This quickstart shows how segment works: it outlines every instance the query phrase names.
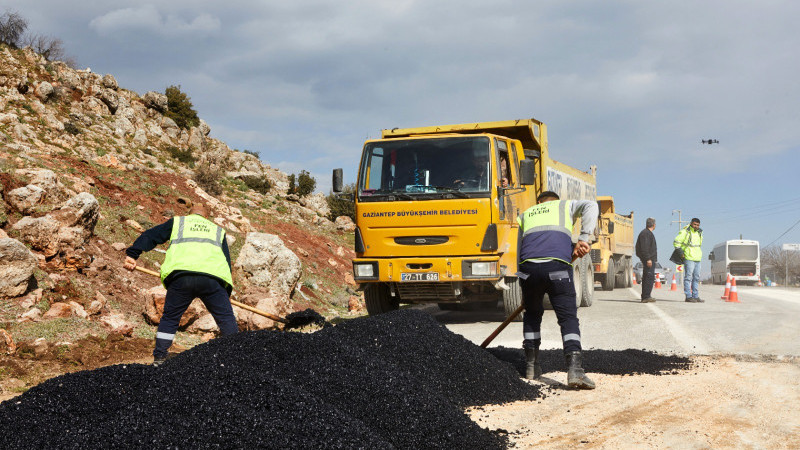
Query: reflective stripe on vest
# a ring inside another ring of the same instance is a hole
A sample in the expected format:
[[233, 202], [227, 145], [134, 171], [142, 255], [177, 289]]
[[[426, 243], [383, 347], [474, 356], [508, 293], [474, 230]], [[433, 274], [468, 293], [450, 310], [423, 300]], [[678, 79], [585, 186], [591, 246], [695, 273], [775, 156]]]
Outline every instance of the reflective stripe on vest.
[[161, 277], [162, 283], [173, 272], [177, 270], [205, 273], [220, 279], [232, 286], [232, 277], [229, 264], [222, 250], [225, 234], [224, 229], [199, 215], [175, 217], [171, 233], [170, 243], [164, 263], [161, 268]]
[[571, 204], [569, 200], [557, 200], [532, 206], [519, 216], [518, 221], [522, 230], [522, 240], [520, 261], [553, 259], [562, 261], [569, 264], [571, 260], [573, 223], [570, 211]]

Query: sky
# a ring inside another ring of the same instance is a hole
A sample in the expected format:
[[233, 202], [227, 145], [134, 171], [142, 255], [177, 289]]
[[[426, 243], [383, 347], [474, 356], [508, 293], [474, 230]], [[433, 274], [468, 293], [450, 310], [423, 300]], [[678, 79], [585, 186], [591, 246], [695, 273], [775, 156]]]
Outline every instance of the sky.
[[[701, 218], [706, 256], [715, 243], [741, 237], [775, 245], [800, 242], [800, 62], [799, 2], [788, 1], [569, 1], [451, 0], [245, 1], [173, 0], [169, 2], [115, 1], [5, 0], [0, 8], [17, 12], [28, 20], [30, 32], [58, 37], [79, 67], [114, 76], [122, 87], [141, 93], [179, 84], [216, 137], [235, 149], [256, 151], [264, 162], [289, 174], [307, 170], [317, 179], [319, 192], [329, 193], [332, 168], [343, 167], [346, 182], [354, 182], [364, 139], [380, 137], [380, 129], [530, 118], [547, 123], [551, 157], [581, 170], [597, 165], [598, 195], [614, 195], [618, 212], [634, 211], [637, 234], [648, 216], [655, 218], [660, 261], [667, 262], [680, 219]], [[703, 145], [701, 139], [719, 139], [719, 144]]]

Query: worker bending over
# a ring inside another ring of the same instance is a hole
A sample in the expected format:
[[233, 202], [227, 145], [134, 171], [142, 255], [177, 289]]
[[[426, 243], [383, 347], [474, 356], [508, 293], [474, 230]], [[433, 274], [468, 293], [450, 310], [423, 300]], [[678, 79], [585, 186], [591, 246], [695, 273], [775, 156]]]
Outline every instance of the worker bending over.
[[160, 244], [170, 241], [165, 260], [161, 268], [161, 280], [167, 290], [163, 313], [156, 334], [153, 366], [159, 366], [165, 361], [177, 331], [181, 317], [195, 298], [200, 298], [213, 317], [223, 336], [239, 332], [229, 297], [232, 290], [232, 281], [230, 255], [224, 229], [207, 219], [208, 212], [202, 204], [197, 204], [191, 210], [190, 215], [175, 217], [162, 224], [146, 230], [126, 251], [125, 268], [131, 271], [136, 268], [136, 261], [142, 252], [150, 251]]
[[[526, 379], [538, 379], [542, 373], [539, 357], [539, 349], [541, 342], [541, 324], [543, 313], [543, 295], [548, 294], [561, 329], [563, 347], [568, 368], [568, 385], [581, 389], [594, 389], [596, 384], [586, 376], [582, 367], [581, 356], [581, 338], [577, 314], [576, 293], [574, 285], [572, 260], [586, 255], [590, 250], [590, 238], [594, 233], [599, 211], [596, 202], [587, 200], [559, 200], [559, 196], [551, 191], [545, 191], [538, 196], [536, 204], [522, 213], [518, 219], [520, 227], [519, 247], [520, 263], [519, 267], [525, 310], [523, 321], [523, 345], [526, 361]], [[581, 231], [578, 242], [573, 247], [572, 240], [573, 222], [581, 216]]]

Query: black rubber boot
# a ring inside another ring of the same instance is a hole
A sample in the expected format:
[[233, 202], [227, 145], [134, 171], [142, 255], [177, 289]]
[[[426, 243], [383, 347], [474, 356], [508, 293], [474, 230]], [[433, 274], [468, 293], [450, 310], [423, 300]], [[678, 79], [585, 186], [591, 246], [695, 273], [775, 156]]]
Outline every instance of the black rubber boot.
[[582, 366], [582, 355], [581, 351], [565, 352], [565, 356], [568, 367], [568, 386], [579, 389], [595, 389], [595, 383], [587, 377]]
[[540, 378], [542, 374], [542, 370], [539, 358], [539, 349], [541, 340], [535, 340], [533, 348], [524, 348], [526, 363], [526, 369], [525, 378], [535, 380]]

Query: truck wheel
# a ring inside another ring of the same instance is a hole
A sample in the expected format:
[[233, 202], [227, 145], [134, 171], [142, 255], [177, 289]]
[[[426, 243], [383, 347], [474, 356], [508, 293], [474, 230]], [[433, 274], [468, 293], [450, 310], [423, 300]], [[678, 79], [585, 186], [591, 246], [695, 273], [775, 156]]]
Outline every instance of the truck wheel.
[[602, 283], [602, 288], [606, 291], [610, 291], [614, 289], [615, 282], [615, 278], [616, 270], [613, 258], [609, 258], [607, 271], [605, 275], [605, 278]]
[[389, 289], [387, 285], [383, 283], [372, 283], [374, 284], [369, 284], [365, 290], [365, 301], [367, 310], [370, 315], [376, 315], [392, 311], [399, 308], [399, 301], [390, 297]]
[[594, 293], [594, 269], [593, 265], [589, 259], [585, 257], [584, 265], [585, 271], [583, 291], [583, 294], [581, 299], [580, 306], [587, 307], [592, 306]]
[[[505, 282], [510, 289], [503, 291], [503, 306], [506, 317], [510, 316], [513, 312], [517, 310], [522, 303], [522, 291], [519, 277], [506, 277]], [[522, 321], [523, 314], [519, 314], [513, 321]]]
[[630, 257], [626, 257], [625, 262], [625, 287], [629, 288], [632, 287], [632, 258]]
[[584, 287], [585, 271], [583, 261], [582, 259], [577, 260], [573, 267], [573, 282], [576, 294], [576, 307], [582, 306], [582, 302]]

